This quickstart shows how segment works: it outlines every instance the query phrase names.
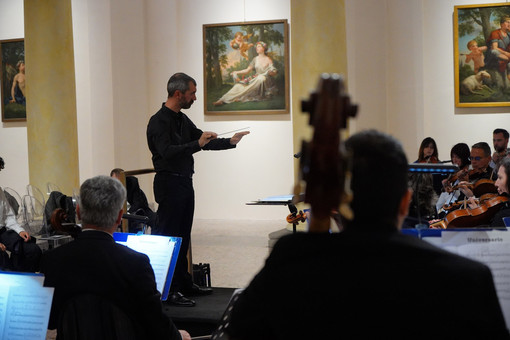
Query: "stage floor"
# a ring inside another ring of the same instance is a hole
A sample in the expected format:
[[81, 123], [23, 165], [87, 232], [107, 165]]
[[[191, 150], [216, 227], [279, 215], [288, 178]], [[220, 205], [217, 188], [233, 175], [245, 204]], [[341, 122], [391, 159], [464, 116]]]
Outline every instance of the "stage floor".
[[163, 303], [164, 310], [165, 314], [171, 318], [178, 329], [183, 329], [189, 332], [191, 336], [195, 336], [210, 335], [217, 326], [226, 308], [235, 289], [233, 288], [221, 288], [213, 287], [213, 292], [211, 295], [190, 297], [196, 301], [196, 306], [192, 307], [177, 307]]

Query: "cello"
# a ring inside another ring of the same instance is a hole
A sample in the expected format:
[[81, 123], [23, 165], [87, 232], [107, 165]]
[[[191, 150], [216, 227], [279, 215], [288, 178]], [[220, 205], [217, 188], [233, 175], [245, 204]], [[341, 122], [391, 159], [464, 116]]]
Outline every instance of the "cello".
[[299, 179], [295, 187], [295, 193], [294, 197], [298, 197], [301, 190], [302, 181], [306, 183], [304, 202], [311, 205], [311, 214], [309, 228], [309, 232], [329, 232], [331, 212], [337, 210], [344, 218], [352, 219], [352, 212], [348, 205], [352, 195], [344, 190], [346, 181], [350, 178], [348, 159], [341, 138], [341, 129], [346, 129], [348, 117], [355, 117], [357, 110], [357, 106], [351, 104], [349, 96], [345, 92], [343, 80], [338, 74], [321, 74], [317, 90], [311, 94], [310, 99], [302, 101], [302, 112], [308, 112], [310, 116], [309, 123], [314, 129], [312, 140], [307, 142], [303, 141], [301, 151]]

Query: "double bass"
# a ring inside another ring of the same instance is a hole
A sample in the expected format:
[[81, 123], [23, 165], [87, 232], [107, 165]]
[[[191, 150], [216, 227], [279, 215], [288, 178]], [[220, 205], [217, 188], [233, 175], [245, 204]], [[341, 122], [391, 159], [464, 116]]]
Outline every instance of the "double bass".
[[299, 181], [295, 188], [295, 198], [301, 191], [301, 180], [306, 182], [304, 201], [310, 204], [311, 210], [311, 215], [309, 227], [309, 232], [327, 232], [330, 227], [330, 220], [332, 211], [338, 211], [344, 218], [352, 219], [352, 213], [348, 205], [352, 194], [343, 190], [349, 187], [344, 184], [350, 179], [348, 160], [341, 138], [341, 130], [346, 128], [348, 117], [355, 117], [357, 110], [357, 106], [351, 104], [350, 99], [345, 93], [343, 80], [338, 74], [321, 74], [317, 90], [311, 94], [310, 99], [302, 101], [302, 112], [308, 112], [310, 116], [309, 123], [314, 129], [312, 140], [308, 142], [303, 141], [301, 151]]

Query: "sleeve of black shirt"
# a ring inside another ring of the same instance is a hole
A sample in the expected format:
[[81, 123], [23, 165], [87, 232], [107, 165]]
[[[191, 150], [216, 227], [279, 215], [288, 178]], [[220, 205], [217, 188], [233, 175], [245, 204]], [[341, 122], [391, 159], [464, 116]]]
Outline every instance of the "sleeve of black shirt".
[[217, 139], [211, 140], [210, 142], [205, 145], [204, 144], [203, 150], [221, 150], [234, 148], [237, 146], [235, 145], [231, 145], [230, 142], [230, 138], [219, 138]]

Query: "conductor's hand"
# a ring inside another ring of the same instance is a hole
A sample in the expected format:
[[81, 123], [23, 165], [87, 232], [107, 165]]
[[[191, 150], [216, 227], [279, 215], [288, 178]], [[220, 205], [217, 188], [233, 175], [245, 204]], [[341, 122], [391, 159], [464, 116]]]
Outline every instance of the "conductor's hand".
[[21, 236], [25, 242], [28, 242], [30, 239], [31, 238], [29, 234], [25, 231], [21, 231], [19, 234], [20, 238]]
[[234, 136], [230, 138], [230, 143], [231, 145], [235, 145], [240, 142], [241, 139], [246, 135], [250, 133], [250, 131], [241, 131], [243, 132], [239, 132], [235, 134], [234, 135]]
[[199, 146], [202, 147], [203, 147], [210, 141], [217, 138], [217, 134], [215, 132], [205, 131], [205, 133], [204, 131], [199, 139]]
[[179, 330], [180, 335], [181, 333], [182, 340], [191, 340], [191, 336], [190, 335], [187, 331], [183, 330]]

